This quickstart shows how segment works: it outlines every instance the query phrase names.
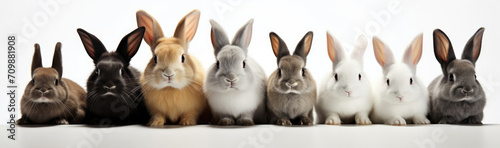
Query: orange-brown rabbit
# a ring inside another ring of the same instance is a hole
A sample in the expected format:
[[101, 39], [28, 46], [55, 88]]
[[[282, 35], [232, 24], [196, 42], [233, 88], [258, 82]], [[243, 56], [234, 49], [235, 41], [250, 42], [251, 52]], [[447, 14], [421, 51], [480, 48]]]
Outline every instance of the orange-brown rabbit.
[[204, 77], [204, 71], [200, 62], [194, 57], [187, 53], [188, 48], [188, 44], [193, 38], [196, 32], [200, 16], [199, 10], [194, 10], [185, 16], [179, 23], [172, 38], [164, 37], [162, 30], [158, 22], [150, 15], [141, 9], [136, 14], [138, 27], [145, 27], [146, 31], [144, 35], [144, 40], [151, 48], [153, 55], [140, 79], [147, 108], [152, 117], [147, 125], [152, 126], [162, 126], [166, 123], [178, 123], [180, 125], [195, 125], [198, 121], [198, 117], [208, 110], [208, 104], [202, 89]]

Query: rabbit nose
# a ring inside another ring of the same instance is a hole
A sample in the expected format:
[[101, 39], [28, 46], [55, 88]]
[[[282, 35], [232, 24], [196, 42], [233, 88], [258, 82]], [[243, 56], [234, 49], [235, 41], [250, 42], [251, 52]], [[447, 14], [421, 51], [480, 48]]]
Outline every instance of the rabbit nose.
[[225, 82], [234, 82], [238, 80], [237, 78], [231, 78], [233, 79], [228, 78], [224, 79], [227, 81]]
[[297, 82], [291, 83], [287, 82], [284, 84], [288, 87], [294, 87], [298, 85], [298, 83]]
[[170, 80], [174, 75], [175, 77], [175, 73], [168, 71], [162, 73], [163, 77], [169, 79]]
[[474, 89], [468, 89], [464, 88], [463, 90], [462, 88], [462, 93], [465, 94], [469, 94], [473, 93]]
[[236, 76], [234, 74], [230, 73], [228, 75], [227, 73], [225, 80], [228, 82], [234, 82], [238, 80]]
[[108, 90], [112, 90], [116, 89], [116, 86], [114, 85], [110, 86], [103, 86], [104, 89]]
[[48, 93], [48, 90], [45, 88], [40, 89], [38, 90], [39, 94], [43, 95], [44, 94]]

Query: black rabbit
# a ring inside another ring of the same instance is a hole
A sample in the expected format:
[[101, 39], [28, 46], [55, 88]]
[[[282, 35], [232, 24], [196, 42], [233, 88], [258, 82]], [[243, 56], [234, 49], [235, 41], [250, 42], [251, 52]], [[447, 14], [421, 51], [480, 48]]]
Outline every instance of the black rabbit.
[[139, 83], [140, 72], [129, 65], [131, 58], [135, 55], [139, 48], [145, 31], [145, 27], [141, 27], [124, 36], [115, 52], [108, 52], [100, 40], [93, 35], [82, 29], [76, 29], [89, 56], [93, 59], [96, 69], [92, 72], [87, 81], [87, 110], [86, 123], [96, 125], [111, 125], [136, 124], [142, 124], [149, 120], [149, 115], [144, 104]]

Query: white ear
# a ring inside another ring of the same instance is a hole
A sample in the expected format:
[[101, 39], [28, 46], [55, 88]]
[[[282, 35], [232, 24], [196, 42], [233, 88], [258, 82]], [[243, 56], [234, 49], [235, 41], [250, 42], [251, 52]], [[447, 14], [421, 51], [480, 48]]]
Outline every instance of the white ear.
[[404, 55], [403, 58], [403, 62], [410, 66], [414, 71], [416, 68], [416, 66], [421, 58], [422, 54], [423, 35], [421, 32], [421, 34], [417, 36], [406, 50]]
[[333, 66], [336, 67], [339, 62], [345, 59], [345, 54], [343, 49], [340, 43], [336, 38], [332, 36], [327, 32], [326, 34], [327, 38], [327, 46], [328, 54], [330, 58], [333, 63]]
[[355, 46], [351, 54], [351, 58], [359, 61], [361, 65], [363, 62], [363, 57], [366, 50], [367, 44], [367, 39], [364, 35], [360, 35], [355, 44]]
[[391, 65], [395, 63], [394, 57], [392, 52], [388, 46], [379, 39], [377, 37], [373, 37], [373, 45], [374, 53], [378, 63], [379, 63], [384, 70], [390, 66]]

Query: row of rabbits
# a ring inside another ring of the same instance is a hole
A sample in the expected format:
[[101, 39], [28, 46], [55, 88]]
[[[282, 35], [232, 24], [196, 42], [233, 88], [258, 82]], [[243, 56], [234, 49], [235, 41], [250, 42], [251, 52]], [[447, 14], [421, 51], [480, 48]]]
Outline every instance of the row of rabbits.
[[[42, 68], [39, 45], [35, 45], [35, 52], [32, 65], [32, 80], [27, 86], [21, 102], [22, 118], [18, 120], [18, 124], [29, 124], [56, 123], [54, 124], [83, 123], [100, 125], [113, 124], [146, 124], [150, 126], [162, 126], [167, 123], [183, 125], [194, 125], [200, 123], [208, 123], [220, 125], [250, 125], [268, 123], [283, 125], [312, 125], [314, 121], [313, 110], [315, 106], [319, 123], [331, 124], [352, 123], [362, 124], [381, 123], [397, 125], [404, 125], [408, 121], [418, 124], [441, 123], [461, 123], [480, 124], [485, 103], [485, 97], [480, 85], [475, 79], [474, 65], [480, 53], [483, 28], [479, 29], [466, 46], [462, 60], [455, 59], [452, 46], [445, 34], [439, 30], [434, 31], [435, 56], [442, 65], [443, 75], [435, 79], [427, 90], [416, 75], [416, 67], [422, 53], [422, 35], [418, 36], [406, 51], [402, 62], [396, 62], [389, 48], [379, 39], [374, 36], [373, 43], [376, 59], [383, 69], [385, 77], [376, 83], [373, 90], [367, 75], [363, 71], [363, 57], [367, 44], [367, 39], [361, 36], [350, 57], [346, 56], [338, 40], [327, 33], [328, 54], [333, 64], [333, 69], [323, 80], [317, 93], [316, 83], [306, 66], [307, 57], [312, 45], [313, 33], [309, 32], [300, 40], [292, 55], [283, 40], [274, 32], [270, 33], [271, 48], [277, 59], [278, 68], [267, 79], [263, 69], [248, 54], [248, 47], [251, 41], [253, 20], [248, 21], [236, 34], [231, 43], [220, 25], [211, 19], [211, 39], [216, 60], [210, 67], [206, 75], [200, 62], [193, 56], [188, 53], [189, 42], [194, 38], [201, 13], [195, 9], [180, 20], [173, 37], [165, 37], [158, 21], [144, 10], [139, 10], [136, 14], [138, 28], [125, 36], [121, 41], [116, 51], [109, 52], [97, 37], [82, 29], [77, 30], [86, 51], [93, 60], [96, 67], [87, 80], [87, 92], [70, 80], [62, 78], [61, 44], [57, 44], [52, 68]], [[142, 39], [151, 47], [152, 57], [142, 74], [130, 65], [130, 61], [139, 49]], [[431, 121], [427, 119], [429, 113]]]

